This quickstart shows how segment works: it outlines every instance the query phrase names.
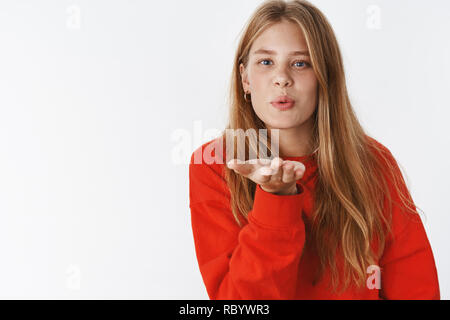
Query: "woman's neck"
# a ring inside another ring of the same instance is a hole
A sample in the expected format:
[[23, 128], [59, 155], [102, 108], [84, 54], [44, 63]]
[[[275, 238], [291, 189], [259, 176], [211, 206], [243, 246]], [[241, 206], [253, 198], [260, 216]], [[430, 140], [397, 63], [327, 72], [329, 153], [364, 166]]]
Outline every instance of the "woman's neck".
[[[301, 156], [308, 155], [314, 152], [314, 147], [311, 143], [312, 133], [312, 127], [309, 123], [305, 123], [298, 127], [278, 129], [278, 152], [280, 157], [295, 156]], [[273, 128], [268, 128], [269, 133], [271, 140], [272, 144], [275, 140], [271, 138], [277, 136], [276, 135], [276, 132], [272, 132]]]

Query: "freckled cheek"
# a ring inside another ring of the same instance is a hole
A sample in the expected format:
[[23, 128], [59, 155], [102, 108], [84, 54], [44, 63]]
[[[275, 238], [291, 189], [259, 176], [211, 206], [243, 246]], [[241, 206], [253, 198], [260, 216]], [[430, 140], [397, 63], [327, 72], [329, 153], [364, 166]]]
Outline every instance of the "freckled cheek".
[[249, 76], [249, 81], [251, 85], [251, 87], [254, 92], [257, 91], [266, 92], [268, 83], [270, 84], [270, 79], [266, 74], [259, 72], [254, 72], [250, 78]]
[[308, 95], [315, 95], [317, 91], [317, 87], [318, 85], [317, 80], [313, 79], [302, 79], [298, 81], [298, 86], [300, 93], [302, 93]]
[[269, 79], [269, 76], [267, 72], [258, 71], [257, 69], [253, 70], [249, 74], [249, 79], [251, 83], [261, 83], [265, 81], [267, 80], [265, 79]]

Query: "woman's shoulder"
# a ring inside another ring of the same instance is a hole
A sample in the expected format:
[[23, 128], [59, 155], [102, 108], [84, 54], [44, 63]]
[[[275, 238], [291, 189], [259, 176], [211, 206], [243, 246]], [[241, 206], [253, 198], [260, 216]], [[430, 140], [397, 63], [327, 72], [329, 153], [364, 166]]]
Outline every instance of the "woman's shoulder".
[[381, 152], [385, 155], [392, 155], [389, 149], [383, 144], [376, 139], [372, 137], [367, 135], [366, 137], [369, 143], [369, 145], [372, 149], [376, 149], [377, 151]]
[[191, 170], [192, 170], [203, 175], [208, 175], [220, 176], [223, 180], [224, 176], [224, 168], [226, 161], [224, 154], [225, 149], [222, 141], [221, 137], [218, 137], [203, 143], [199, 146], [192, 152], [189, 165]]
[[402, 169], [399, 163], [389, 148], [374, 138], [367, 136], [371, 150], [372, 150], [379, 160], [382, 167], [383, 173], [386, 177], [387, 181], [391, 184], [396, 183], [400, 180], [404, 184]]
[[224, 139], [221, 137], [217, 137], [203, 143], [198, 147], [194, 150], [191, 156], [190, 164], [199, 164], [212, 165], [225, 164], [225, 152]]
[[385, 170], [389, 170], [387, 169], [393, 170], [395, 174], [398, 174], [400, 169], [399, 164], [398, 162], [389, 148], [385, 145], [380, 142], [376, 139], [372, 137], [368, 136], [366, 136], [369, 143], [368, 144], [371, 150], [378, 158], [381, 162]]
[[220, 137], [219, 138], [215, 138], [203, 143], [193, 151], [189, 165], [189, 180], [191, 203], [208, 200], [214, 200], [229, 203], [229, 190], [225, 178], [225, 166], [224, 149]]

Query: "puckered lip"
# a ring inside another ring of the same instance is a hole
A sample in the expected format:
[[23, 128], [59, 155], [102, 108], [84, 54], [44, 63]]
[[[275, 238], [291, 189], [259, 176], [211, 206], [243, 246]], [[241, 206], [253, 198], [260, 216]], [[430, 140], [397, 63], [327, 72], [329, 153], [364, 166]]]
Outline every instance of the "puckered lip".
[[284, 96], [279, 96], [272, 101], [270, 102], [273, 103], [281, 103], [286, 102], [284, 103], [291, 102], [295, 102], [295, 100], [288, 96], [286, 95], [282, 95]]

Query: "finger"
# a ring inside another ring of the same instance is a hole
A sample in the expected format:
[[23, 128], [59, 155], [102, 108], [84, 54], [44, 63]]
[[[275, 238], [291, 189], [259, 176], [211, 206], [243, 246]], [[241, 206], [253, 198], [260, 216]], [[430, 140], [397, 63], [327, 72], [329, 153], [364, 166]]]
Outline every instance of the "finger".
[[265, 166], [269, 166], [271, 163], [272, 159], [268, 158], [259, 158], [258, 161], [260, 165]]
[[297, 180], [303, 177], [304, 174], [306, 169], [304, 165], [300, 162], [297, 162], [294, 167], [293, 172], [294, 170], [295, 179]]
[[283, 170], [282, 180], [284, 183], [288, 183], [294, 181], [295, 177], [295, 174], [294, 169], [295, 165], [294, 164], [289, 162], [285, 162], [283, 165]]
[[270, 167], [273, 171], [272, 178], [271, 176], [271, 181], [281, 181], [283, 172], [283, 168], [282, 167], [283, 161], [281, 158], [277, 157], [278, 158], [273, 159], [271, 164]]
[[294, 170], [300, 169], [305, 170], [305, 165], [302, 163], [298, 161], [291, 161], [295, 166]]
[[258, 168], [258, 171], [261, 175], [270, 176], [272, 175], [274, 171], [269, 167], [263, 167], [265, 166]]
[[227, 164], [228, 167], [233, 170], [237, 173], [258, 183], [266, 183], [270, 180], [273, 173], [273, 169], [268, 166], [264, 166], [260, 165], [257, 159], [252, 159], [244, 161], [237, 159], [231, 159]]
[[227, 166], [235, 171], [239, 174], [246, 176], [250, 174], [254, 171], [254, 167], [255, 165], [248, 162], [249, 161], [244, 161], [237, 159], [231, 159], [227, 164]]
[[267, 167], [260, 167], [257, 171], [257, 175], [255, 178], [255, 179], [258, 183], [262, 184], [266, 183], [270, 181], [273, 173], [273, 171], [271, 168]]
[[271, 167], [273, 169], [277, 169], [282, 165], [283, 161], [284, 160], [278, 157], [277, 157], [271, 160], [270, 168]]
[[274, 169], [270, 168], [271, 160], [272, 159], [259, 158], [258, 160], [258, 164], [259, 168], [256, 170], [255, 175], [255, 180], [259, 183], [261, 184], [269, 182], [271, 179], [271, 177], [274, 173]]
[[231, 168], [229, 169], [234, 169], [238, 163], [239, 159], [232, 159], [227, 162], [227, 167]]

